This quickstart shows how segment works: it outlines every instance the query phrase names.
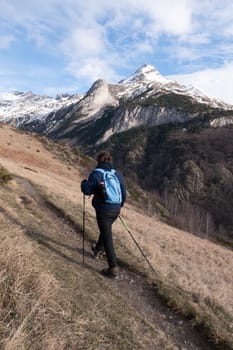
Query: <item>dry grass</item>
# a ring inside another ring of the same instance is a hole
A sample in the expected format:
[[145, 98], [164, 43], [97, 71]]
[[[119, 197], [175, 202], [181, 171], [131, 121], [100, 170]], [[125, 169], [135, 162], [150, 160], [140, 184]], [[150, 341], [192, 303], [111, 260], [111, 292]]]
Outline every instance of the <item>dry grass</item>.
[[1, 272], [0, 277], [0, 290], [1, 298], [0, 311], [1, 317], [0, 330], [1, 348], [5, 350], [25, 349], [46, 350], [84, 349], [88, 350], [107, 349], [175, 349], [175, 347], [158, 328], [149, 324], [135, 312], [111, 286], [93, 270], [81, 264], [74, 248], [76, 240], [71, 237], [65, 239], [63, 232], [59, 233], [61, 221], [56, 222], [45, 207], [37, 205], [41, 198], [36, 198], [30, 186], [26, 181], [27, 188], [32, 195], [25, 191], [25, 183], [20, 179], [0, 189], [0, 251], [5, 253], [0, 255]]
[[[233, 252], [228, 249], [174, 228], [160, 222], [156, 219], [147, 216], [127, 204], [122, 212], [122, 216], [137, 241], [150, 261], [156, 272], [156, 277], [152, 272], [131, 238], [119, 220], [114, 225], [115, 240], [118, 256], [122, 264], [126, 265], [130, 268], [139, 272], [156, 282], [160, 294], [168, 303], [184, 313], [193, 317], [193, 323], [204, 327], [208, 336], [218, 343], [233, 348], [232, 332], [233, 328], [233, 300], [232, 296], [233, 286]], [[79, 227], [82, 228], [82, 205], [74, 207], [67, 198], [49, 194], [47, 198]], [[86, 198], [86, 232], [91, 240], [96, 238], [96, 227], [94, 213], [89, 202]]]
[[218, 342], [225, 342], [233, 347], [232, 333], [233, 329], [233, 252], [230, 250], [212, 243], [207, 240], [198, 238], [189, 234], [160, 223], [154, 219], [145, 216], [128, 208], [124, 212], [124, 216], [136, 238], [143, 249], [146, 253], [157, 272], [157, 279], [159, 282], [160, 293], [172, 304], [187, 314], [193, 315], [197, 324], [204, 325], [210, 332], [212, 337]]
[[[11, 216], [11, 224], [6, 218], [1, 217], [1, 256], [1, 291], [8, 302], [1, 304], [2, 321], [0, 328], [2, 344], [13, 347], [14, 340], [20, 345], [14, 349], [65, 349], [65, 344], [68, 349], [103, 349], [109, 346], [113, 349], [147, 349], [152, 338], [158, 349], [165, 349], [173, 346], [164, 340], [165, 336], [139, 318], [110, 287], [91, 270], [85, 269], [77, 263], [64, 262], [63, 254], [75, 258], [65, 247], [59, 247], [61, 254], [56, 254], [40, 242], [32, 241], [26, 237], [25, 225], [30, 232], [39, 232], [43, 237], [48, 234], [47, 229], [49, 224], [51, 238], [62, 239], [58, 234], [59, 229], [51, 218], [47, 217], [45, 211], [39, 209], [35, 200], [27, 207], [19, 198], [26, 195], [13, 180], [5, 189], [1, 188], [0, 205]], [[122, 212], [123, 218], [157, 272], [157, 276], [153, 275], [131, 238], [118, 220], [114, 225], [114, 231], [117, 253], [121, 263], [146, 275], [148, 279], [156, 282], [160, 294], [171, 304], [183, 312], [193, 316], [193, 322], [204, 326], [215, 341], [233, 348], [232, 334], [233, 330], [233, 254], [231, 250], [166, 225], [153, 217], [149, 217], [127, 203]], [[82, 228], [82, 203], [83, 199], [79, 186], [82, 177], [78, 169], [63, 163], [57, 159], [37, 141], [28, 135], [18, 134], [10, 148], [6, 146], [7, 139], [13, 131], [4, 126], [0, 130], [0, 140], [5, 138], [5, 148], [0, 151], [1, 162], [9, 171], [29, 179], [44, 193], [51, 202], [68, 216], [78, 227]], [[89, 199], [86, 199], [86, 230], [91, 238], [96, 238], [96, 226], [93, 209]], [[37, 344], [39, 340], [46, 346], [30, 348], [29, 343]], [[51, 293], [58, 297], [45, 299]], [[35, 155], [35, 151], [39, 146], [41, 151]], [[7, 304], [12, 306], [8, 309], [2, 306]], [[113, 333], [116, 325], [119, 333]], [[49, 303], [55, 298], [55, 305]], [[29, 171], [25, 167], [30, 168], [37, 171]], [[52, 322], [49, 328], [46, 322]], [[90, 314], [85, 311], [92, 309]]]
[[[56, 303], [59, 295], [60, 301], [64, 303], [64, 297], [59, 283], [51, 273], [47, 272], [43, 265], [36, 256], [32, 245], [26, 238], [20, 229], [1, 216], [0, 219], [1, 231], [0, 250], [5, 253], [0, 256], [1, 271], [0, 274], [0, 293], [1, 297], [0, 312], [1, 316], [0, 329], [1, 348], [6, 350], [25, 349], [36, 349], [37, 344], [41, 344], [41, 348], [47, 349], [47, 344], [57, 338], [58, 344], [64, 343], [63, 334], [64, 320], [67, 316], [66, 310]], [[62, 332], [57, 332], [58, 327]]]

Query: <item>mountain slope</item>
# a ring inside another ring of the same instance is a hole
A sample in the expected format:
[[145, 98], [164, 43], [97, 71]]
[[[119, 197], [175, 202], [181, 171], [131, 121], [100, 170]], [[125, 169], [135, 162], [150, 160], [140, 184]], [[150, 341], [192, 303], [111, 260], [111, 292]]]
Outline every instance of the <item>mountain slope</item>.
[[[184, 347], [189, 350], [199, 349], [215, 350], [214, 343], [208, 345], [202, 332], [193, 330], [193, 321], [200, 325], [225, 349], [232, 348], [232, 279], [230, 278], [233, 266], [232, 251], [161, 223], [156, 217], [149, 217], [128, 202], [122, 211], [122, 216], [129, 226], [135, 237], [155, 268], [156, 275], [152, 274], [131, 238], [124, 230], [120, 222], [114, 224], [115, 242], [120, 265], [121, 277], [119, 281], [109, 281], [97, 272], [107, 264], [104, 260], [97, 261], [90, 258], [90, 242], [96, 238], [95, 216], [89, 200], [86, 198], [86, 228], [85, 265], [82, 264], [82, 209], [83, 199], [78, 184], [90, 169], [85, 169], [83, 165], [93, 166], [91, 160], [52, 143], [43, 138], [39, 139], [28, 133], [17, 132], [8, 126], [1, 126], [0, 131], [0, 163], [13, 174], [13, 180], [0, 187], [0, 203], [1, 267], [1, 300], [6, 300], [1, 305], [1, 347], [7, 350], [19, 348], [68, 349], [96, 349], [100, 348], [123, 349], [176, 349]], [[163, 296], [172, 305], [192, 317], [192, 323], [167, 306], [159, 296]]]
[[10, 93], [0, 93], [0, 121], [11, 124], [15, 126], [26, 125], [29, 121], [29, 123], [44, 120], [50, 113], [71, 105], [78, 102], [82, 97], [79, 95], [71, 95], [65, 94], [57, 95], [56, 99], [47, 96], [43, 96], [37, 95], [31, 92], [26, 93], [14, 91]]
[[188, 123], [184, 125], [152, 127], [139, 127], [113, 136], [105, 143], [94, 149], [96, 153], [103, 148], [108, 148], [114, 156], [114, 162], [118, 168], [132, 180], [140, 185], [143, 190], [151, 194], [151, 199], [156, 194], [156, 200], [163, 204], [168, 210], [167, 218], [180, 227], [193, 233], [207, 237], [216, 237], [222, 240], [226, 239], [230, 245], [233, 240], [233, 222], [231, 213], [233, 209], [233, 148], [232, 127], [212, 128], [204, 128], [197, 124]]

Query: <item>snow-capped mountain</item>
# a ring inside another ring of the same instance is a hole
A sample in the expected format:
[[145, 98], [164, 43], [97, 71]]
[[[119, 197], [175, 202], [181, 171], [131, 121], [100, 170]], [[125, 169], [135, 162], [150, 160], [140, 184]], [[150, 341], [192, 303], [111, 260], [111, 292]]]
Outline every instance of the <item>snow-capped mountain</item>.
[[104, 142], [112, 135], [142, 125], [152, 126], [173, 123], [185, 123], [195, 120], [199, 120], [210, 127], [219, 127], [233, 123], [233, 106], [209, 97], [199, 90], [165, 78], [153, 67], [149, 65], [144, 65], [131, 76], [115, 84], [109, 84], [105, 81], [100, 79], [96, 81], [83, 97], [76, 95], [71, 96], [61, 95], [56, 100], [49, 97], [36, 95], [32, 93], [22, 93], [0, 94], [0, 119], [26, 129], [44, 134], [54, 139], [67, 139], [71, 145], [91, 145]]
[[[215, 99], [210, 98], [200, 91], [192, 87], [187, 87], [174, 81], [165, 78], [152, 66], [144, 65], [129, 78], [121, 81], [117, 84], [109, 84], [103, 80], [96, 81], [80, 102], [79, 102], [64, 116], [65, 120], [63, 123], [61, 114], [59, 114], [58, 123], [55, 122], [56, 114], [53, 115], [53, 121], [49, 116], [46, 121], [47, 130], [44, 130], [45, 134], [55, 139], [64, 139], [69, 140], [70, 144], [87, 145], [102, 143], [114, 134], [125, 131], [133, 127], [137, 127], [141, 125], [146, 125], [151, 126], [172, 123], [183, 123], [202, 118], [202, 123], [211, 126], [225, 125], [233, 123], [233, 107]], [[216, 121], [222, 118], [220, 124]]]
[[156, 91], [162, 93], [167, 93], [171, 92], [184, 95], [189, 96], [194, 99], [201, 103], [207, 104], [213, 107], [227, 109], [233, 109], [233, 105], [227, 104], [219, 100], [215, 99], [209, 97], [201, 91], [190, 85], [184, 85], [177, 82], [173, 80], [170, 80], [160, 74], [153, 66], [145, 64], [134, 73], [133, 75], [126, 79], [123, 80], [118, 83], [124, 86], [123, 92], [118, 94], [118, 96], [125, 95], [132, 96], [136, 96], [141, 94], [145, 91], [147, 91], [147, 95], [152, 94]]
[[140, 68], [132, 75], [128, 78], [121, 81], [119, 83], [124, 85], [137, 84], [141, 84], [149, 82], [154, 82], [164, 84], [168, 84], [169, 80], [161, 75], [153, 66], [145, 64]]
[[81, 99], [81, 95], [76, 95], [60, 94], [55, 98], [44, 96], [37, 95], [31, 92], [26, 93], [14, 91], [15, 92], [4, 93], [0, 93], [0, 121], [13, 124], [13, 125], [18, 126], [38, 120], [42, 120], [48, 116], [52, 112], [59, 110], [59, 109], [70, 105], [76, 103]]

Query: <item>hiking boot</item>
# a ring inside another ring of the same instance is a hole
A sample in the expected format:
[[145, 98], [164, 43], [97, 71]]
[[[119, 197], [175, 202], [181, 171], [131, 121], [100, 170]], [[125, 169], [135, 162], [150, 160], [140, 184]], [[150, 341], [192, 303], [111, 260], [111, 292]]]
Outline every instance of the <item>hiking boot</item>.
[[98, 250], [96, 249], [96, 245], [94, 242], [91, 247], [93, 254], [93, 258], [96, 259], [103, 257], [105, 254], [105, 253], [104, 249]]
[[118, 268], [116, 267], [110, 267], [106, 269], [104, 269], [100, 272], [105, 276], [112, 279], [117, 279], [118, 277]]

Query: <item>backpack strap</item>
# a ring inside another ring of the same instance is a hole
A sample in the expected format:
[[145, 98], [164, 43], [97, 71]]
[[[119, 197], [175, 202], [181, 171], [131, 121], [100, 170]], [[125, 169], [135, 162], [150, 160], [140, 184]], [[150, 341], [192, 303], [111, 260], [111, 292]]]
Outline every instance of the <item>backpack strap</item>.
[[113, 169], [109, 170], [105, 170], [101, 168], [95, 168], [94, 171], [98, 171], [102, 173], [104, 176], [106, 172], [110, 172], [114, 174], [114, 173], [117, 171]]

